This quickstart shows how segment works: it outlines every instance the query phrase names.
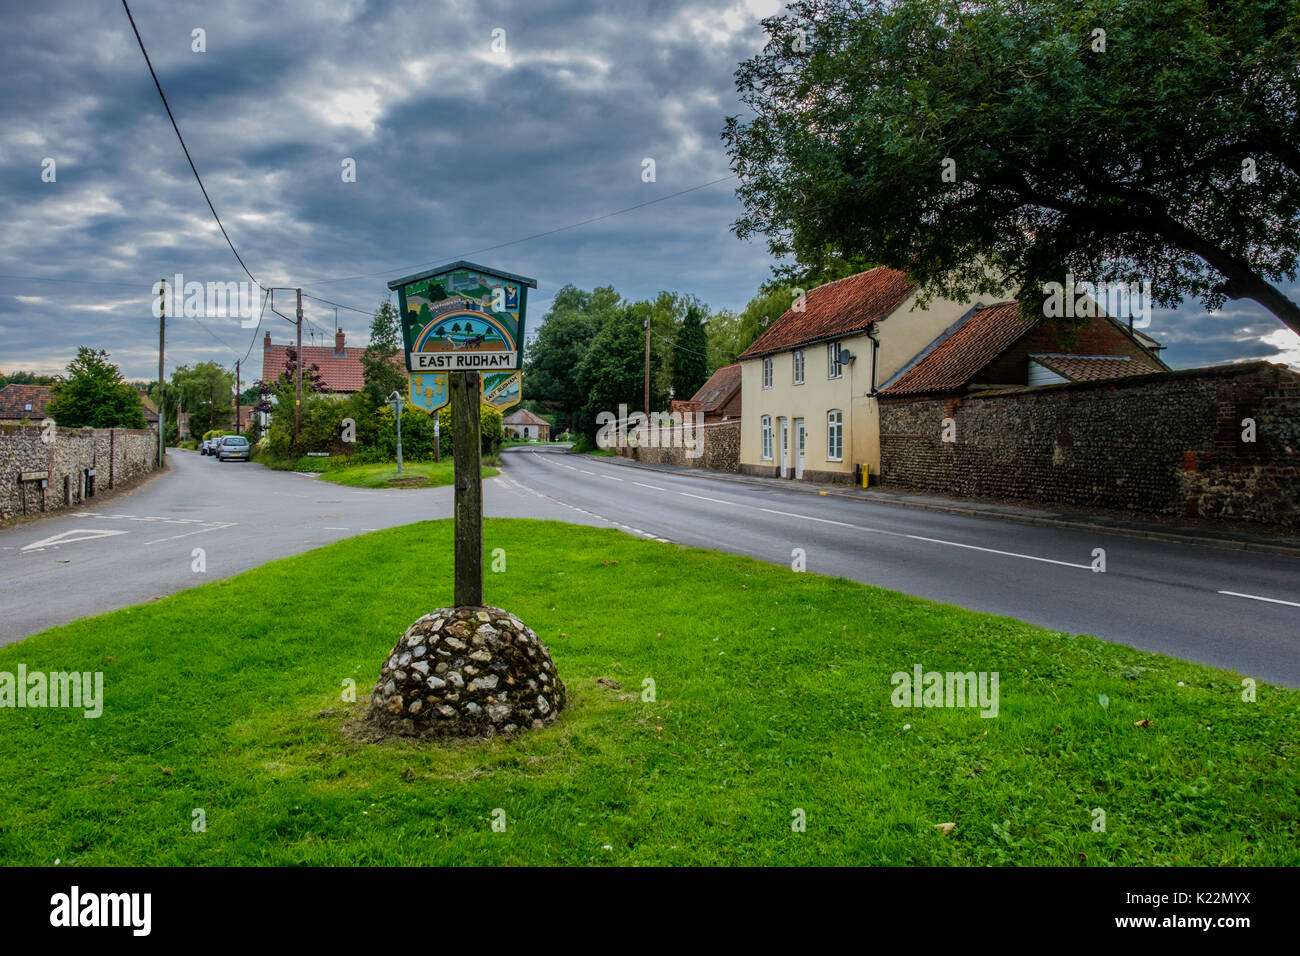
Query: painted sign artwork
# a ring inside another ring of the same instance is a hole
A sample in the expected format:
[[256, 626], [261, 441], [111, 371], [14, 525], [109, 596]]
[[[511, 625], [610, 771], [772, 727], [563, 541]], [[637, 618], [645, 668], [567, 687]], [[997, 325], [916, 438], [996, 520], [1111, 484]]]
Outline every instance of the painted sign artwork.
[[459, 268], [414, 281], [402, 287], [403, 324], [408, 346], [408, 370], [413, 373], [425, 371], [480, 371], [513, 370], [520, 367], [518, 336], [520, 323], [521, 283], [465, 268]]
[[449, 400], [447, 373], [414, 373], [409, 376], [409, 398], [411, 403], [428, 412], [434, 411], [447, 404]]
[[519, 403], [521, 399], [522, 372], [484, 372], [482, 376], [482, 400], [486, 404], [502, 411]]

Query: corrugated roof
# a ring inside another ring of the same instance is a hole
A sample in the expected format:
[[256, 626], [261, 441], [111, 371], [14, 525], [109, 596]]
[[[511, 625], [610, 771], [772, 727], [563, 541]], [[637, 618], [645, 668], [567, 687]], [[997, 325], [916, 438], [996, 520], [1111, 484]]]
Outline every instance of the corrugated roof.
[[[27, 418], [35, 421], [44, 418], [46, 407], [52, 396], [51, 386], [44, 386], [21, 384], [9, 384], [0, 390], [0, 419], [15, 419], [20, 420]], [[31, 404], [31, 410], [26, 409], [26, 404]]]
[[706, 413], [718, 411], [729, 402], [734, 394], [741, 387], [741, 365], [737, 362], [718, 368], [709, 379], [690, 400], [694, 410], [702, 411]]
[[1091, 381], [1137, 376], [1163, 371], [1158, 366], [1123, 356], [1040, 355], [1039, 355], [1030, 355], [1032, 360], [1070, 381]]
[[895, 395], [955, 391], [965, 386], [979, 371], [1032, 328], [1036, 320], [1022, 318], [1018, 304], [1015, 300], [987, 306], [977, 310], [896, 382], [881, 391], [881, 395]]
[[885, 267], [876, 268], [814, 288], [807, 293], [804, 312], [788, 310], [740, 355], [741, 359], [753, 358], [865, 330], [872, 322], [882, 320], [900, 306], [916, 288], [903, 272]]

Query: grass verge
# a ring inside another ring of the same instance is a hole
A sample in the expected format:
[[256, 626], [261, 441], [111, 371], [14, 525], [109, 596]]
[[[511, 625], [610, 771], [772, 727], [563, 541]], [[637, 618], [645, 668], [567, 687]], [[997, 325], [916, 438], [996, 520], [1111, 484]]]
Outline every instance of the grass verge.
[[[384, 463], [329, 469], [321, 474], [321, 480], [332, 482], [352, 487], [377, 488], [427, 487], [453, 484], [454, 478], [454, 466], [451, 460], [436, 463], [404, 463], [401, 475], [397, 473], [395, 463]], [[490, 467], [482, 467], [482, 476], [486, 478], [495, 476], [499, 471]]]
[[[487, 599], [519, 614], [548, 643], [572, 701], [556, 725], [518, 738], [443, 747], [402, 741], [365, 745], [348, 737], [386, 654], [412, 619], [451, 600], [451, 521], [430, 522], [364, 535], [151, 603], [56, 628], [0, 650], [0, 671], [104, 671], [105, 710], [97, 720], [71, 710], [0, 709], [0, 863], [29, 865], [212, 864], [962, 864], [1131, 865], [1300, 864], [1299, 693], [1261, 685], [1249, 704], [1235, 675], [1118, 646], [733, 556], [634, 539], [614, 531], [527, 520], [488, 520], [484, 549], [505, 548], [509, 568], [486, 579]], [[986, 720], [974, 709], [894, 709], [890, 676], [920, 663], [927, 670], [1000, 672], [1000, 714]], [[357, 704], [340, 699], [348, 680], [356, 681]], [[491, 829], [496, 808], [506, 811], [506, 831]], [[1094, 832], [1095, 808], [1106, 812], [1106, 832]], [[806, 813], [806, 832], [793, 831], [796, 810]]]

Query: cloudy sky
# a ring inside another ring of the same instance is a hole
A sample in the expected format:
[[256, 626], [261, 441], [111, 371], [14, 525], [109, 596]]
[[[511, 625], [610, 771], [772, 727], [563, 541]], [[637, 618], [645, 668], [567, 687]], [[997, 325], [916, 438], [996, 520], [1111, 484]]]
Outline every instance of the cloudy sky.
[[[541, 3], [408, 0], [204, 0], [134, 0], [131, 10], [188, 146], [226, 228], [252, 273], [264, 285], [303, 286], [308, 293], [368, 311], [386, 296], [385, 280], [463, 257], [539, 279], [528, 310], [536, 322], [559, 287], [612, 284], [628, 298], [650, 297], [662, 289], [694, 293], [714, 308], [740, 309], [770, 272], [764, 244], [740, 242], [728, 229], [740, 212], [732, 179], [673, 196], [729, 175], [719, 134], [726, 114], [740, 112], [731, 73], [764, 42], [759, 19], [779, 10], [778, 0], [547, 0]], [[151, 312], [150, 287], [164, 274], [204, 282], [247, 280], [212, 219], [170, 125], [119, 2], [6, 2], [0, 39], [0, 264], [0, 370], [60, 371], [80, 344], [108, 349], [131, 379], [157, 375], [157, 323]], [[1262, 357], [1300, 365], [1300, 339], [1253, 303], [1231, 303], [1213, 316], [1194, 303], [1155, 314], [1149, 331], [1169, 346], [1164, 357], [1177, 368]], [[208, 360], [231, 366], [251, 349], [245, 378], [260, 373], [260, 337], [236, 318], [179, 318], [168, 325], [168, 368]], [[309, 299], [305, 304], [319, 341], [335, 327], [335, 308]], [[364, 341], [368, 317], [341, 309], [337, 318], [353, 344]], [[277, 342], [289, 342], [293, 326], [267, 312], [266, 325]], [[664, 201], [573, 228], [564, 227], [662, 197]], [[276, 294], [276, 308], [292, 315], [292, 294]], [[642, 181], [645, 159], [654, 159], [655, 182]], [[342, 178], [345, 159], [355, 161], [355, 183]], [[194, 52], [194, 30], [203, 29], [206, 52]], [[562, 231], [493, 249], [487, 248], [558, 229]], [[41, 178], [52, 158], [54, 182]]]

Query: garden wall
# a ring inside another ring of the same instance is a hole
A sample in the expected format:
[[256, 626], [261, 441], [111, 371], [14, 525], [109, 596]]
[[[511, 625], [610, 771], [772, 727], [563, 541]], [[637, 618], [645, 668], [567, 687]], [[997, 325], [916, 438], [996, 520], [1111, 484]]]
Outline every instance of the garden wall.
[[[622, 447], [617, 450], [620, 456], [648, 463], [700, 468], [735, 473], [739, 468], [740, 420], [704, 424], [701, 429], [689, 428], [643, 428], [639, 447]], [[694, 451], [684, 446], [697, 432], [703, 436], [703, 454], [693, 458]]]
[[80, 503], [98, 491], [112, 489], [156, 469], [157, 434], [148, 430], [114, 429], [51, 429], [49, 433], [40, 425], [0, 425], [0, 522], [21, 515], [52, 511]]
[[[1014, 499], [1174, 516], [1236, 519], [1300, 530], [1300, 375], [1280, 365], [1254, 362], [1100, 382], [1042, 386], [979, 396], [881, 398], [882, 481], [885, 485], [955, 496]], [[944, 418], [955, 422], [955, 441], [943, 442]]]

